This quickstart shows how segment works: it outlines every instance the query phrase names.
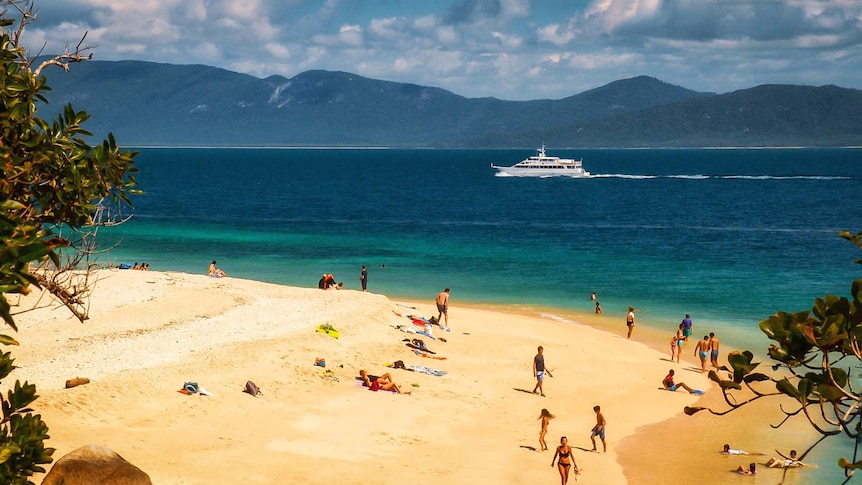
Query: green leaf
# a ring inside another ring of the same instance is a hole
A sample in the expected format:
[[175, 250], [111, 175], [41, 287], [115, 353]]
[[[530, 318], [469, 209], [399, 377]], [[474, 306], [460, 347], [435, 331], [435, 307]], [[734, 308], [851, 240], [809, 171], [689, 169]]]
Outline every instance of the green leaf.
[[12, 337], [7, 335], [4, 335], [0, 334], [0, 344], [7, 345], [16, 345], [16, 346], [20, 345], [19, 342]]

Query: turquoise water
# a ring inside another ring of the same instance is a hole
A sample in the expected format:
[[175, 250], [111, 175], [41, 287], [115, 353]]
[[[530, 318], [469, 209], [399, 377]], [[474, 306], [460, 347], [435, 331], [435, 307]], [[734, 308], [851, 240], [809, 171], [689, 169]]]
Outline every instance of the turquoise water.
[[320, 150], [144, 149], [138, 159], [145, 196], [134, 198], [136, 213], [131, 222], [101, 234], [106, 242], [123, 241], [111, 256], [114, 262], [149, 261], [151, 268], [202, 272], [213, 258], [231, 275], [299, 286], [314, 286], [322, 272], [331, 272], [349, 288], [359, 288], [360, 265], [369, 265], [369, 289], [399, 298], [429, 299], [444, 287], [451, 287], [453, 301], [540, 306], [591, 313], [590, 293], [596, 291], [607, 316], [623, 315], [628, 304], [640, 309], [642, 323], [674, 328], [684, 313], [691, 313], [698, 323], [721, 327], [734, 336], [775, 311], [809, 308], [814, 297], [830, 292], [846, 295], [860, 267], [850, 262], [862, 253], [835, 234], [839, 230], [862, 231], [862, 212], [857, 201], [862, 188], [862, 150], [564, 150], [548, 154], [583, 157], [596, 179], [531, 179], [494, 176], [488, 163], [513, 163], [532, 153], [526, 150]]
[[[232, 276], [313, 288], [323, 272], [331, 273], [348, 288], [358, 289], [361, 264], [369, 267], [369, 289], [396, 298], [430, 300], [444, 287], [452, 288], [452, 301], [552, 308], [563, 311], [592, 312], [591, 292], [597, 292], [606, 317], [623, 319], [627, 304], [640, 309], [639, 323], [673, 331], [685, 313], [691, 313], [697, 329], [715, 331], [730, 346], [766, 349], [767, 342], [757, 329], [757, 322], [778, 310], [810, 309], [813, 299], [826, 293], [848, 295], [852, 279], [860, 276], [862, 267], [852, 263], [862, 252], [837, 235], [837, 230], [862, 231], [862, 149], [742, 150], [548, 150], [549, 155], [581, 158], [592, 179], [496, 177], [488, 164], [512, 164], [533, 153], [529, 150], [271, 149], [144, 149], [138, 158], [139, 180], [147, 195], [135, 198], [135, 216], [129, 223], [99, 233], [104, 244], [121, 243], [110, 255], [111, 262], [149, 262], [151, 269], [204, 273], [211, 259]], [[817, 471], [828, 478], [833, 459], [825, 451], [817, 454], [830, 459]]]

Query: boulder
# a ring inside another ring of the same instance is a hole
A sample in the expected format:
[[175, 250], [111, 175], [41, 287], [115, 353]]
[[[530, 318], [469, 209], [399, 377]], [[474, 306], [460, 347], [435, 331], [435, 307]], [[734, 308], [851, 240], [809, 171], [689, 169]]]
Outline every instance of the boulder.
[[65, 455], [56, 462], [43, 480], [42, 485], [91, 485], [95, 484], [110, 485], [153, 485], [148, 475], [113, 451], [103, 446], [90, 444], [77, 449]]

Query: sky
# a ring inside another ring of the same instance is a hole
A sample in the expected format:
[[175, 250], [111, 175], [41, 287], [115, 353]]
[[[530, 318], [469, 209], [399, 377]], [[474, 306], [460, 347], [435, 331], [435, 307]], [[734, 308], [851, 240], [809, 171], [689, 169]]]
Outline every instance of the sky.
[[96, 60], [140, 60], [176, 64], [204, 64], [263, 78], [273, 75], [291, 77], [308, 70], [344, 71], [375, 79], [438, 87], [469, 98], [492, 97], [508, 100], [560, 99], [622, 79], [645, 75], [696, 91], [724, 93], [765, 84], [833, 85], [862, 89], [862, 0], [35, 0], [36, 20], [27, 26], [21, 41], [32, 53], [57, 54], [77, 45], [86, 32], [83, 45], [91, 47]]

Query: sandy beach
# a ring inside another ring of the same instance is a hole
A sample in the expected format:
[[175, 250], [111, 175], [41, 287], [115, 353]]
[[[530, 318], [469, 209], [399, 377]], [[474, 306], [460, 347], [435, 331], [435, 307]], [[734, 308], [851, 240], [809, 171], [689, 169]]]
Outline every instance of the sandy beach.
[[[328, 291], [182, 273], [102, 270], [90, 305], [90, 320], [81, 325], [62, 308], [46, 308], [17, 315], [19, 347], [12, 349], [18, 369], [3, 383], [8, 386], [17, 379], [37, 384], [40, 396], [33, 407], [48, 422], [55, 460], [83, 444], [106, 445], [148, 473], [155, 484], [262, 483], [354, 484], [559, 483], [560, 476], [550, 462], [561, 435], [567, 436], [582, 474], [577, 483], [671, 483], [738, 483], [740, 477], [729, 470], [752, 459], [719, 455], [722, 443], [769, 454], [778, 445], [806, 433], [804, 426], [771, 431], [764, 422], [779, 421], [775, 404], [722, 418], [681, 415], [685, 405], [717, 402], [721, 393], [698, 371], [688, 346], [679, 365], [669, 361], [661, 333], [637, 327], [631, 340], [624, 339], [624, 324], [592, 316], [577, 324], [493, 308], [460, 306], [454, 291], [450, 314], [451, 334], [433, 326], [434, 339], [397, 330], [400, 324], [416, 329], [405, 315], [436, 316], [431, 294], [426, 302], [398, 302], [381, 295], [350, 290]], [[388, 372], [409, 395], [368, 391], [354, 380], [361, 368], [376, 376]], [[591, 453], [590, 430], [595, 423], [594, 405], [600, 405], [607, 420], [608, 453]], [[545, 379], [545, 398], [533, 393], [532, 360], [540, 344], [554, 378]], [[676, 369], [677, 380], [707, 392], [704, 397], [657, 389], [668, 368]], [[548, 451], [537, 451], [541, 408], [557, 415], [549, 424]], [[395, 361], [445, 372], [443, 376], [386, 367]], [[420, 357], [402, 339], [421, 338], [435, 355]], [[184, 395], [178, 391], [191, 380], [213, 395]], [[66, 379], [88, 377], [91, 383], [65, 390]], [[241, 391], [249, 379], [263, 392], [255, 398]], [[316, 331], [320, 324], [331, 324], [339, 333], [338, 338]], [[314, 365], [316, 358], [325, 359], [326, 369]]]

